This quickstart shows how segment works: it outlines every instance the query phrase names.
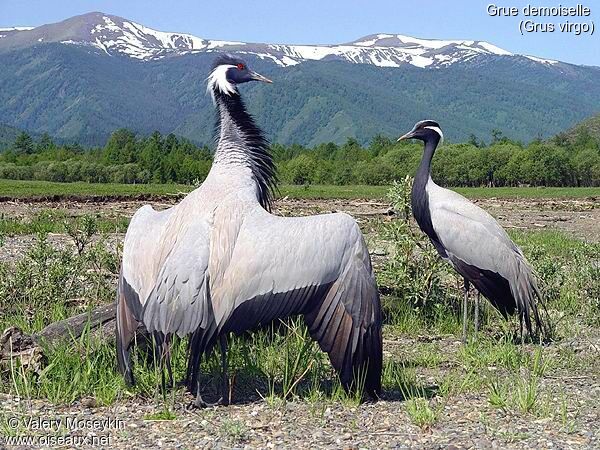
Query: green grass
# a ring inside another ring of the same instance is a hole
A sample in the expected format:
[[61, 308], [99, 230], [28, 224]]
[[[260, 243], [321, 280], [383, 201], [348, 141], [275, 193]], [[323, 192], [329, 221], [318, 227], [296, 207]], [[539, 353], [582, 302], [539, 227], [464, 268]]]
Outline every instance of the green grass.
[[144, 420], [153, 421], [168, 421], [175, 420], [177, 417], [175, 413], [165, 408], [154, 413], [144, 416]]
[[[0, 197], [16, 198], [47, 197], [60, 196], [67, 197], [71, 196], [84, 197], [90, 196], [113, 197], [158, 196], [173, 195], [190, 192], [194, 188], [188, 185], [166, 184], [99, 184], [78, 182], [74, 183], [60, 183], [40, 181], [0, 180]], [[284, 197], [303, 199], [384, 199], [390, 186], [376, 186], [354, 185], [345, 186], [325, 185], [297, 186], [293, 185], [281, 185], [279, 194]], [[600, 187], [590, 188], [556, 188], [552, 187], [544, 188], [510, 188], [455, 188], [459, 193], [471, 198], [488, 198], [492, 197], [509, 198], [575, 198], [600, 197]]]
[[63, 196], [115, 196], [134, 197], [140, 195], [169, 195], [176, 194], [180, 192], [189, 192], [192, 188], [191, 186], [171, 184], [116, 184], [86, 183], [82, 182], [70, 183], [61, 183], [42, 181], [3, 180], [0, 180], [0, 197], [19, 198]]
[[438, 419], [440, 414], [441, 408], [432, 408], [429, 401], [427, 399], [420, 397], [416, 397], [408, 400], [406, 406], [406, 412], [413, 423], [418, 426], [425, 429], [430, 428]]

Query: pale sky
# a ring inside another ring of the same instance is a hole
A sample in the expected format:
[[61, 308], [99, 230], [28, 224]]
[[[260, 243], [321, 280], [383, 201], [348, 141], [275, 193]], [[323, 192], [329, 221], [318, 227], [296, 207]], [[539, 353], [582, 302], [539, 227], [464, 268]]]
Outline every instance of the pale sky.
[[[369, 1], [309, 0], [290, 2], [279, 0], [235, 0], [212, 2], [188, 0], [169, 1], [125, 0], [0, 0], [0, 26], [34, 26], [59, 21], [75, 15], [93, 11], [99, 11], [124, 17], [158, 30], [184, 32], [206, 38], [254, 42], [312, 44], [327, 44], [348, 42], [368, 34], [381, 33], [396, 33], [426, 38], [484, 40], [512, 52], [575, 63], [600, 66], [600, 31], [578, 35], [558, 31], [558, 25], [567, 21], [574, 23], [594, 21], [594, 26], [600, 25], [600, 2], [596, 0], [583, 4], [591, 9], [590, 17], [509, 17], [489, 17], [487, 10], [489, 2], [476, 0], [451, 1], [445, 0], [373, 0]], [[519, 33], [519, 20], [531, 19], [540, 24], [555, 23], [556, 32]], [[576, 6], [577, 2], [548, 2], [535, 5], [542, 6]], [[524, 7], [529, 2], [514, 0], [510, 3], [498, 2], [498, 6]]]

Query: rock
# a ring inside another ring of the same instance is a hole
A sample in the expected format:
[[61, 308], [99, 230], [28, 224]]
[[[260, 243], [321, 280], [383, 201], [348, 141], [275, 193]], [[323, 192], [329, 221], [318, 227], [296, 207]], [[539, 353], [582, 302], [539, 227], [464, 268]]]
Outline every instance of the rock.
[[95, 408], [97, 405], [96, 399], [92, 397], [88, 397], [81, 400], [81, 405], [88, 408]]

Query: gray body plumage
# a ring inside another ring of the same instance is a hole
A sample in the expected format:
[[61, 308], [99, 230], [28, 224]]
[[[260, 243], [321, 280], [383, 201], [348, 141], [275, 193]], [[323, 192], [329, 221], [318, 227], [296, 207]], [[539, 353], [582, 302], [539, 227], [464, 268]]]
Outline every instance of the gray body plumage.
[[245, 111], [237, 90], [230, 95], [212, 87], [219, 118], [218, 143], [212, 168], [204, 182], [174, 207], [160, 213], [145, 205], [133, 217], [125, 238], [119, 296], [118, 330], [120, 367], [127, 377], [132, 375], [127, 352], [132, 326], [142, 321], [149, 331], [183, 336], [194, 332], [188, 374], [190, 385], [196, 379], [200, 356], [210, 349], [218, 337], [229, 332], [239, 333], [290, 315], [303, 315], [313, 337], [329, 355], [344, 384], [349, 387], [359, 370], [366, 370], [366, 389], [372, 394], [379, 393], [382, 355], [381, 314], [378, 293], [367, 248], [356, 222], [348, 215], [339, 213], [297, 218], [278, 217], [268, 212], [269, 160], [265, 159], [264, 141]]

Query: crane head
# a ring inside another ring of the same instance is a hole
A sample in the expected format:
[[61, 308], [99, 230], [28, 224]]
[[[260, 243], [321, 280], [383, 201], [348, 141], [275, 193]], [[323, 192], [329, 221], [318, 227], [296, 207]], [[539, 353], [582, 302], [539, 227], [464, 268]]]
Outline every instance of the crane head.
[[438, 139], [443, 141], [443, 133], [440, 126], [438, 122], [431, 120], [422, 120], [424, 121], [417, 122], [411, 131], [405, 134], [398, 138], [398, 141], [410, 139], [418, 139], [424, 141], [429, 140], [433, 138]]
[[272, 84], [271, 80], [249, 69], [245, 61], [235, 56], [227, 54], [223, 54], [216, 58], [213, 64], [211, 72], [207, 80], [209, 90], [218, 90], [225, 94], [230, 95], [236, 92], [236, 85], [252, 81], [260, 81]]

